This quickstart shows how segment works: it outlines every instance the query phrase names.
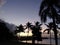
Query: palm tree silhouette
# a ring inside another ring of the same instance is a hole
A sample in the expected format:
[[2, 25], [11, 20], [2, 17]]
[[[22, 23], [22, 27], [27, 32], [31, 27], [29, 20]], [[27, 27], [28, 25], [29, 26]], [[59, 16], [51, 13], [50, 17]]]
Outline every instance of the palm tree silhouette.
[[29, 22], [27, 22], [26, 25], [28, 29], [28, 34], [29, 32], [29, 30], [31, 26], [31, 23]]
[[60, 1], [58, 0], [43, 0], [40, 7], [39, 15], [41, 18], [41, 22], [46, 22], [47, 18], [48, 17], [52, 19], [53, 21], [53, 28], [54, 32], [55, 40], [56, 45], [58, 45], [57, 34], [56, 23], [57, 22], [55, 21], [60, 22], [56, 20], [60, 19], [58, 17], [58, 12], [57, 12], [55, 7], [57, 7], [57, 9], [60, 9], [60, 3], [59, 5]]
[[[29, 22], [26, 23], [26, 28], [28, 28], [28, 32], [27, 36], [28, 38], [30, 27], [31, 27], [31, 23]], [[26, 42], [27, 44], [27, 39]]]
[[[54, 31], [53, 28], [53, 22], [51, 22], [47, 25], [48, 24], [44, 24], [49, 28], [47, 29], [46, 29], [42, 32], [48, 31], [47, 34], [50, 34], [50, 45], [51, 43], [51, 30]], [[58, 29], [60, 29], [58, 26], [59, 25], [56, 25], [57, 29]], [[58, 33], [60, 32], [57, 30], [57, 34]]]
[[51, 45], [51, 30], [53, 30], [53, 23], [51, 22], [47, 25], [48, 24], [44, 24], [49, 28], [47, 29], [45, 29], [44, 32], [47, 31], [48, 31], [48, 34], [50, 34], [50, 45]]
[[49, 28], [47, 29], [46, 29], [42, 32], [48, 31], [48, 35], [50, 31], [53, 30], [53, 23], [51, 22], [47, 25], [48, 24], [44, 24]]
[[36, 35], [37, 41], [42, 41], [41, 32], [42, 28], [41, 27], [42, 24], [39, 24], [38, 20], [35, 24], [35, 31], [34, 29], [35, 35], [34, 33], [35, 37]]
[[19, 32], [24, 32], [24, 27], [21, 23], [18, 28], [19, 28]]
[[[51, 30], [54, 31], [53, 28], [53, 22], [51, 22], [47, 25], [48, 24], [44, 24], [49, 28], [47, 29], [46, 29], [42, 32], [48, 31], [47, 34], [49, 34]], [[56, 25], [57, 29], [58, 29], [60, 29], [60, 27], [57, 26], [59, 25]], [[57, 30], [57, 31], [58, 34], [58, 30]]]
[[35, 40], [40, 41], [42, 41], [41, 32], [40, 32], [42, 28], [40, 26], [43, 24], [39, 24], [38, 20], [36, 23], [35, 21], [35, 25], [31, 25], [30, 28], [32, 31], [33, 36], [31, 37], [33, 37], [32, 40], [33, 45], [35, 44]]
[[24, 32], [24, 30], [25, 30], [23, 25], [21, 23], [19, 26], [15, 26], [18, 28], [15, 30], [15, 35], [17, 33]]

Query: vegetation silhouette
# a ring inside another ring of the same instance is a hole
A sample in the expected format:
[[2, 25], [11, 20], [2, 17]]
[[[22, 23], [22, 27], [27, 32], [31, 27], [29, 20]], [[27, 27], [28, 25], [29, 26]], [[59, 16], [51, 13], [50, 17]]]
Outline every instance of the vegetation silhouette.
[[35, 24], [36, 25], [31, 25], [30, 28], [32, 31], [33, 36], [32, 41], [33, 44], [35, 44], [35, 40], [40, 41], [42, 41], [41, 33], [40, 30], [41, 32], [41, 27], [39, 27], [43, 24], [39, 24], [38, 20]]
[[[26, 27], [28, 29], [28, 34], [31, 26], [31, 23], [29, 22], [26, 23]], [[28, 37], [29, 34], [27, 36]], [[26, 40], [27, 41], [27, 40]], [[27, 42], [26, 42], [27, 43]]]
[[47, 25], [48, 24], [44, 24], [49, 28], [47, 29], [45, 29], [44, 32], [47, 30], [48, 31], [48, 35], [50, 31], [53, 30], [53, 22], [51, 22]]
[[[60, 23], [59, 19], [60, 17], [58, 18], [59, 15], [57, 11], [56, 10], [56, 9], [60, 9], [60, 3], [59, 5], [60, 1], [60, 0], [43, 0], [40, 7], [39, 15], [41, 18], [41, 22], [46, 22], [47, 18], [48, 17], [52, 19], [53, 21], [53, 28], [54, 32], [55, 40], [56, 45], [58, 45], [57, 35], [57, 31], [56, 24], [58, 21]], [[56, 7], [58, 8], [55, 8]]]
[[24, 32], [24, 28], [22, 24], [20, 24], [18, 28], [18, 32]]
[[[51, 30], [54, 32], [53, 27], [53, 22], [51, 22], [47, 25], [48, 24], [44, 24], [49, 28], [47, 29], [46, 29], [42, 32], [48, 31], [47, 34], [49, 34]], [[60, 27], [57, 26], [59, 25], [56, 25], [57, 29], [58, 29], [60, 29]], [[57, 31], [58, 34], [58, 30], [57, 30]]]
[[23, 28], [25, 27], [21, 24], [18, 26], [17, 27], [16, 31], [15, 29], [15, 34], [22, 32], [24, 32], [25, 29], [26, 29], [28, 28]]
[[27, 22], [26, 25], [28, 29], [28, 34], [29, 32], [29, 30], [31, 26], [31, 23], [29, 22]]
[[15, 38], [12, 33], [11, 34], [5, 23], [4, 22], [0, 22], [0, 42], [9, 41]]

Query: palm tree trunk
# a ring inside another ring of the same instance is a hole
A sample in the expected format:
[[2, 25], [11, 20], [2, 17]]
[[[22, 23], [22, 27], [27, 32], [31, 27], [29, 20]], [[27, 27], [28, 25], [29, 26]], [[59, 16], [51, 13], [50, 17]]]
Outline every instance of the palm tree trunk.
[[[29, 29], [28, 27], [28, 31], [27, 38], [28, 38], [29, 33]], [[26, 41], [27, 44], [27, 39]]]
[[50, 32], [50, 45], [51, 45], [51, 30]]
[[54, 30], [53, 28], [55, 40], [55, 45], [58, 45], [58, 37], [57, 39], [58, 35], [57, 37], [57, 31], [55, 21], [54, 16], [53, 19], [53, 24]]
[[52, 7], [54, 6], [51, 6], [51, 10], [52, 14], [51, 13], [53, 22], [53, 28], [55, 40], [55, 45], [58, 45], [58, 40], [57, 31], [56, 22], [55, 17], [56, 19], [55, 15], [56, 15], [54, 10], [56, 10]]

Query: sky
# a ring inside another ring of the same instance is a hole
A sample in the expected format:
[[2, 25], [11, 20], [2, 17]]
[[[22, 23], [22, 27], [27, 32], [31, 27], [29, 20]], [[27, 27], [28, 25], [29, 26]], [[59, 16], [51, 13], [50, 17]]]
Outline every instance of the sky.
[[[40, 5], [42, 0], [0, 0], [0, 19], [2, 19], [7, 22], [10, 23], [17, 25], [17, 26], [21, 24], [25, 25], [28, 21], [34, 24], [35, 23], [33, 22], [40, 21], [39, 14]], [[44, 30], [45, 28], [47, 27], [43, 25], [44, 26], [42, 26]], [[50, 21], [52, 20], [47, 20]]]
[[16, 25], [23, 24], [23, 25], [27, 23], [28, 21], [34, 23], [34, 21], [37, 22], [35, 21], [40, 21], [39, 15], [37, 14], [39, 14], [39, 10], [41, 2], [41, 0], [0, 0], [1, 4], [0, 2], [0, 19], [2, 19], [9, 23], [15, 24]]

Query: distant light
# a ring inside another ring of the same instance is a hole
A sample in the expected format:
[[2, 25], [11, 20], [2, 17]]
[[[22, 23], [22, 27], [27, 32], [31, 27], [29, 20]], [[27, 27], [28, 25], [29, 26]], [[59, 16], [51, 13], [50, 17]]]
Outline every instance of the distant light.
[[30, 33], [24, 32], [17, 33], [17, 35], [18, 37], [23, 36], [32, 36], [33, 35], [31, 31], [28, 32]]

